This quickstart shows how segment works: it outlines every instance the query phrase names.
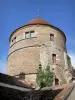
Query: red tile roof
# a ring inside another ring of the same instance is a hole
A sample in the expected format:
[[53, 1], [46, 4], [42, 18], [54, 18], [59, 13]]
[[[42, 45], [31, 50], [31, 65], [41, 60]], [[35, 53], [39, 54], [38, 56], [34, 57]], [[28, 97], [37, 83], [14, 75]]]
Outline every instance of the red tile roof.
[[24, 84], [32, 88], [35, 88], [35, 85], [29, 81], [25, 79], [23, 80], [18, 80], [20, 81]]
[[44, 20], [40, 18], [37, 18], [27, 23], [26, 25], [34, 25], [38, 24], [43, 25], [51, 25], [49, 23]]
[[6, 84], [17, 86], [26, 88], [30, 88], [32, 87], [27, 84], [24, 84], [24, 83], [18, 80], [16, 80], [18, 79], [12, 76], [7, 75], [2, 73], [0, 73], [0, 82]]
[[53, 100], [68, 100], [66, 98], [74, 87], [75, 85], [75, 84], [71, 83], [72, 84], [67, 84], [67, 86], [57, 95], [56, 96]]

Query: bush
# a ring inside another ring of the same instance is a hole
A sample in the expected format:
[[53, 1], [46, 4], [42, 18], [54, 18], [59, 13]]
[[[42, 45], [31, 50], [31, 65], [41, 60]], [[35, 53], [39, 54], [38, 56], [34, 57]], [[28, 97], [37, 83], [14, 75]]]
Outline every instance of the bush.
[[43, 88], [44, 87], [49, 87], [53, 85], [53, 74], [50, 70], [50, 67], [48, 65], [47, 68], [44, 70], [42, 70], [42, 67], [39, 67], [39, 69], [37, 69], [37, 72], [36, 81], [39, 87]]

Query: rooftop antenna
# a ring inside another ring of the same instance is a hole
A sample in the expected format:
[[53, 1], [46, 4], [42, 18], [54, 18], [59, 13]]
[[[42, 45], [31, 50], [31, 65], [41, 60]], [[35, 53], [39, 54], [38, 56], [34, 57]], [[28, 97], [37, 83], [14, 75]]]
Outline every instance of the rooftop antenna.
[[39, 17], [39, 9], [37, 9], [37, 17]]

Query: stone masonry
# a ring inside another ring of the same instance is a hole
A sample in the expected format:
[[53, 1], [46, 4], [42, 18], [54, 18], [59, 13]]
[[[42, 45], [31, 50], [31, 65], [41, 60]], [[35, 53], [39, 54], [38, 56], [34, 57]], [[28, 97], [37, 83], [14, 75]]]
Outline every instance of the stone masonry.
[[[29, 24], [25, 25], [24, 26], [17, 29], [11, 34], [10, 39], [10, 46], [8, 58], [7, 70], [7, 74], [14, 76], [20, 74], [22, 72], [27, 74], [29, 74], [24, 77], [32, 83], [36, 83], [36, 79], [37, 67], [38, 69], [40, 62], [41, 64], [43, 69], [45, 69], [49, 63], [50, 66], [51, 72], [52, 70], [55, 76], [59, 81], [59, 84], [63, 84], [68, 83], [70, 82], [72, 78], [71, 71], [71, 62], [69, 65], [68, 61], [69, 62], [67, 58], [68, 56], [66, 48], [66, 37], [64, 33], [59, 29], [49, 24], [43, 24], [42, 21], [40, 23], [39, 20], [43, 20], [40, 18], [38, 18], [33, 21], [33, 24]], [[34, 31], [34, 37], [26, 39], [25, 36], [25, 32], [31, 32], [29, 31]], [[56, 54], [56, 62], [55, 65], [52, 61], [52, 54]], [[50, 33], [53, 34], [54, 34], [54, 41], [50, 41]], [[16, 38], [15, 42], [12, 41], [12, 40], [15, 36]], [[37, 19], [38, 21], [39, 22], [34, 23]]]

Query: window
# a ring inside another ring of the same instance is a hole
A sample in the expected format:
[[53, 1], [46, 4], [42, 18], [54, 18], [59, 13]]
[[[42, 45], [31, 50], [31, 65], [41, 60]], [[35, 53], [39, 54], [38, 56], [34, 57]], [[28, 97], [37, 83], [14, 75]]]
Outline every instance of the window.
[[16, 40], [16, 38], [15, 36], [12, 40], [12, 42], [14, 42], [15, 44]]
[[40, 63], [39, 65], [39, 69], [42, 69], [42, 65]]
[[54, 34], [50, 34], [50, 41], [54, 41]]
[[30, 33], [28, 32], [25, 33], [25, 37], [26, 39], [30, 38]]
[[26, 39], [35, 37], [35, 35], [34, 31], [28, 31], [30, 32], [25, 32], [25, 37]]
[[59, 79], [55, 78], [55, 85], [59, 85]]
[[34, 31], [30, 31], [30, 35], [31, 37], [35, 37], [34, 34], [35, 36]]
[[56, 54], [52, 54], [52, 62], [55, 63], [56, 63]]

